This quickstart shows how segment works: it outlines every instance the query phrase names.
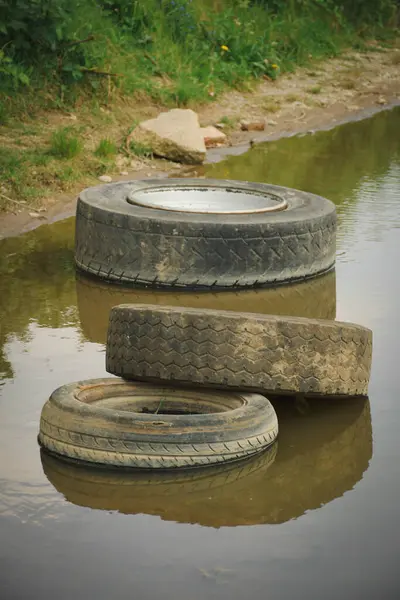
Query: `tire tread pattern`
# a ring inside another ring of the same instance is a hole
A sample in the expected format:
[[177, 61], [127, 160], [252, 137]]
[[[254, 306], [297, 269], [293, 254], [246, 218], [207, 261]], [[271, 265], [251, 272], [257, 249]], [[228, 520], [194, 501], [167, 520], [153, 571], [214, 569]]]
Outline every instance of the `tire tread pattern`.
[[185, 444], [183, 450], [181, 445], [173, 443], [168, 444], [124, 442], [117, 438], [104, 438], [100, 441], [98, 436], [73, 432], [67, 428], [56, 425], [42, 417], [39, 438], [39, 442], [47, 449], [57, 454], [88, 462], [107, 465], [128, 466], [140, 468], [178, 468], [214, 464], [237, 460], [254, 455], [272, 444], [278, 435], [278, 429], [277, 425], [265, 434], [246, 439], [228, 442], [212, 444]]
[[168, 381], [174, 384], [232, 388], [261, 392], [354, 396], [367, 394], [372, 356], [372, 332], [358, 325], [292, 317], [279, 317], [246, 313], [137, 305], [122, 305], [111, 310], [106, 353], [106, 368], [108, 372], [125, 378], [147, 381]]

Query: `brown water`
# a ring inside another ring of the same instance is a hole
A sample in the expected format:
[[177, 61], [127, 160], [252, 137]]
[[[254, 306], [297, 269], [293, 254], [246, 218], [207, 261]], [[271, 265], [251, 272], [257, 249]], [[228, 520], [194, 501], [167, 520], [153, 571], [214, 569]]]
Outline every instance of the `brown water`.
[[[400, 267], [400, 109], [333, 130], [269, 143], [207, 168], [208, 176], [264, 181], [300, 188], [328, 196], [338, 205], [339, 223], [336, 273], [299, 285], [235, 294], [180, 294], [129, 292], [75, 276], [73, 264], [73, 219], [61, 222], [0, 243], [0, 600], [56, 598], [60, 600], [121, 599], [125, 598], [187, 600], [255, 598], [325, 600], [336, 599], [390, 600], [400, 597], [399, 552], [400, 487], [398, 382]], [[241, 465], [179, 475], [130, 475], [78, 468], [40, 453], [36, 440], [41, 407], [52, 390], [66, 382], [104, 376], [104, 343], [108, 310], [115, 303], [130, 301], [208, 306], [329, 318], [354, 321], [374, 329], [374, 352], [369, 401], [353, 400], [305, 404], [288, 401], [276, 405], [280, 423], [279, 444], [263, 455]]]

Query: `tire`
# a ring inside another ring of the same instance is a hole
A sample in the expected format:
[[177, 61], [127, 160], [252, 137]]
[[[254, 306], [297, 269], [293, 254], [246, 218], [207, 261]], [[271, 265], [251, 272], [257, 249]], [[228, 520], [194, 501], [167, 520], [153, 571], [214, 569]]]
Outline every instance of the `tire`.
[[120, 305], [111, 310], [106, 352], [106, 371], [124, 378], [155, 382], [167, 381], [174, 384], [214, 387], [281, 394], [292, 394], [354, 396], [367, 394], [372, 354], [372, 333], [369, 329], [349, 323], [233, 312], [143, 305]]
[[152, 469], [187, 468], [200, 465], [205, 466], [237, 460], [256, 454], [273, 443], [278, 435], [278, 425], [275, 411], [267, 399], [257, 394], [231, 393], [227, 394], [198, 391], [186, 391], [156, 387], [138, 383], [132, 384], [114, 378], [83, 381], [66, 385], [57, 389], [43, 407], [40, 423], [39, 443], [51, 452], [73, 459], [98, 464]]
[[326, 319], [334, 320], [336, 315], [336, 288], [335, 271], [304, 282], [264, 289], [233, 291], [226, 291], [218, 293], [208, 292], [193, 293], [186, 291], [135, 289], [112, 285], [81, 275], [76, 280], [77, 301], [82, 332], [88, 341], [105, 344], [110, 310], [115, 306], [121, 304], [150, 304], [233, 310], [240, 312], [252, 312]]
[[[79, 196], [76, 215], [75, 260], [77, 267], [83, 271], [107, 280], [121, 283], [196, 289], [240, 288], [269, 285], [305, 279], [327, 271], [334, 265], [336, 246], [336, 210], [334, 204], [322, 197], [288, 188], [256, 183], [214, 180], [169, 179], [162, 182], [158, 180], [134, 181], [104, 185], [86, 189]], [[275, 212], [236, 214], [203, 214], [151, 208], [129, 203], [127, 197], [159, 189], [188, 190], [205, 189], [233, 192], [245, 192], [249, 198], [260, 196], [288, 203], [286, 209]]]
[[[216, 466], [211, 469], [178, 470], [166, 472], [126, 471], [92, 468], [57, 459], [42, 451], [43, 470], [50, 482], [69, 502], [94, 509], [132, 514], [154, 515], [166, 521], [197, 524], [212, 528], [282, 523], [295, 519], [312, 510], [318, 510], [355, 487], [368, 468], [372, 453], [372, 432], [369, 402], [361, 397], [342, 402], [313, 399], [300, 412], [294, 399], [282, 398], [276, 405], [280, 427], [279, 442], [255, 457], [236, 463]], [[52, 495], [54, 505], [48, 508], [55, 517], [66, 510]], [[14, 492], [17, 506], [19, 488]]]

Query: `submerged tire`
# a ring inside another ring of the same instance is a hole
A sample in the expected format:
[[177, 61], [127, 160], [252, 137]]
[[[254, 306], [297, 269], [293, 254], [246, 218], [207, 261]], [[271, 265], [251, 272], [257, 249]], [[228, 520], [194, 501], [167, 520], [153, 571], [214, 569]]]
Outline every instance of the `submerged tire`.
[[355, 396], [367, 394], [372, 356], [372, 332], [364, 327], [349, 323], [235, 312], [141, 305], [121, 305], [111, 309], [106, 352], [106, 371], [125, 378], [156, 382], [165, 381], [176, 384], [239, 389], [274, 393]]
[[110, 310], [115, 306], [121, 304], [152, 304], [172, 306], [184, 306], [194, 308], [205, 308], [284, 315], [335, 320], [336, 314], [336, 287], [335, 270], [324, 275], [299, 283], [279, 286], [275, 288], [251, 289], [238, 291], [208, 292], [196, 292], [182, 291], [126, 288], [118, 285], [112, 285], [81, 274], [76, 281], [77, 301], [82, 332], [89, 341], [106, 344], [107, 332]]
[[40, 421], [39, 443], [51, 452], [76, 460], [98, 464], [152, 469], [185, 468], [228, 462], [241, 459], [258, 453], [273, 443], [278, 435], [278, 423], [274, 409], [268, 400], [259, 394], [209, 392], [156, 387], [139, 383], [132, 384], [113, 378], [88, 380], [65, 385], [55, 390], [43, 408]]
[[[288, 188], [256, 183], [214, 180], [169, 179], [164, 181], [157, 180], [135, 181], [98, 186], [84, 190], [79, 196], [76, 215], [75, 262], [79, 269], [110, 281], [166, 287], [189, 287], [193, 289], [243, 288], [301, 280], [327, 271], [334, 265], [336, 246], [336, 210], [334, 204], [325, 198]], [[222, 214], [190, 211], [191, 194], [218, 199], [225, 194], [232, 196], [233, 209]], [[163, 194], [169, 196], [179, 194], [184, 210], [169, 210], [136, 204]], [[234, 212], [235, 202], [244, 209]], [[259, 204], [263, 205], [262, 209], [250, 208]]]

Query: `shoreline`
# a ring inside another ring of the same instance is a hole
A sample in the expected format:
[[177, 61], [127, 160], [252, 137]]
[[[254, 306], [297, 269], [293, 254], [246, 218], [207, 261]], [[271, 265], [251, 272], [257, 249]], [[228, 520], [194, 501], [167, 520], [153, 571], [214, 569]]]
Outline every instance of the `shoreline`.
[[[399, 56], [400, 50], [388, 51], [382, 53], [372, 52], [358, 55], [363, 64], [354, 88], [349, 84], [345, 87], [341, 86], [338, 74], [346, 65], [354, 53], [349, 53], [314, 66], [315, 71], [300, 69], [293, 74], [285, 75], [274, 84], [265, 81], [253, 92], [245, 94], [236, 91], [226, 95], [220, 102], [202, 107], [198, 112], [201, 125], [217, 123], [224, 114], [231, 119], [232, 125], [224, 130], [228, 137], [228, 145], [208, 149], [204, 165], [194, 166], [179, 165], [162, 159], [151, 159], [135, 161], [138, 168], [134, 168], [126, 175], [117, 175], [110, 169], [113, 182], [150, 178], [183, 177], [187, 174], [197, 175], [196, 168], [200, 170], [209, 164], [219, 162], [232, 155], [240, 155], [247, 151], [252, 145], [333, 128], [349, 122], [366, 119], [381, 111], [390, 110], [400, 105], [400, 70], [393, 60], [393, 55]], [[88, 186], [87, 182], [75, 185], [73, 192], [59, 194], [43, 200], [44, 212], [36, 212], [33, 207], [0, 214], [0, 239], [17, 236], [40, 226], [74, 216], [79, 191]], [[238, 127], [239, 118], [265, 118], [266, 126], [264, 131], [241, 131]], [[317, 81], [324, 86], [321, 92], [311, 98], [306, 90]], [[266, 100], [276, 103], [279, 108], [272, 115], [265, 107]], [[382, 59], [389, 54], [390, 64], [386, 70], [381, 67], [388, 62]], [[99, 185], [100, 181], [94, 180], [88, 185]]]

